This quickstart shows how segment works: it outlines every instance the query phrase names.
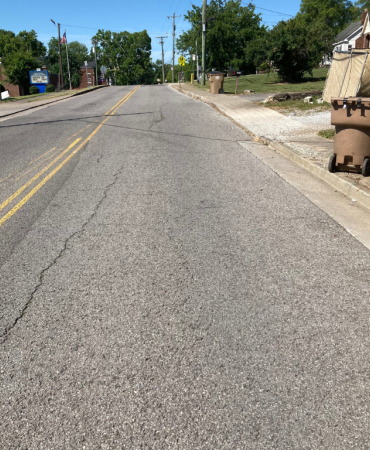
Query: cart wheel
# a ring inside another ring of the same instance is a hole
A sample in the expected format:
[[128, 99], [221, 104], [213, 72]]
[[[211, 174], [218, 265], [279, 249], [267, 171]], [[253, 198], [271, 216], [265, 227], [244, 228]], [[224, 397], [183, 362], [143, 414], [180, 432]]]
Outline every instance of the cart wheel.
[[336, 170], [336, 154], [333, 154], [330, 158], [329, 160], [328, 167], [329, 172], [334, 173]]
[[370, 176], [370, 160], [369, 158], [365, 158], [362, 167], [362, 174], [365, 178], [366, 177]]

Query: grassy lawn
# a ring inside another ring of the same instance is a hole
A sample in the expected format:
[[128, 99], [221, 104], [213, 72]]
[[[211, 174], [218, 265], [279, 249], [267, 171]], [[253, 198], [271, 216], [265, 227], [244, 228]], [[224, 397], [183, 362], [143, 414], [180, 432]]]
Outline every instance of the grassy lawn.
[[318, 132], [318, 135], [327, 139], [334, 140], [335, 130], [333, 129], [329, 129], [325, 130], [322, 130]]
[[[282, 83], [279, 79], [277, 73], [241, 76], [239, 79], [239, 93], [243, 93], [244, 90], [253, 90], [257, 93], [297, 92], [302, 91], [308, 91], [317, 89], [322, 90], [324, 86], [328, 69], [314, 69], [312, 78], [308, 73], [300, 83]], [[224, 91], [228, 94], [235, 94], [235, 89], [236, 77], [227, 77], [224, 82]], [[209, 84], [207, 80], [205, 87], [196, 83], [193, 85], [202, 89], [209, 90]]]
[[48, 92], [16, 97], [11, 97], [2, 101], [3, 102], [12, 102], [20, 100], [24, 100], [31, 99], [27, 102], [32, 102], [44, 99], [52, 98], [61, 96], [72, 95], [81, 92], [89, 90], [97, 89], [97, 85], [92, 87], [84, 88], [83, 89], [67, 90], [59, 92]]
[[305, 113], [312, 111], [318, 112], [331, 111], [331, 105], [325, 102], [319, 105], [316, 101], [317, 97], [313, 97], [313, 104], [308, 103], [304, 103], [304, 100], [289, 100], [281, 102], [273, 102], [265, 103], [264, 106], [277, 111], [282, 114], [289, 115], [293, 113], [300, 115], [305, 115]]

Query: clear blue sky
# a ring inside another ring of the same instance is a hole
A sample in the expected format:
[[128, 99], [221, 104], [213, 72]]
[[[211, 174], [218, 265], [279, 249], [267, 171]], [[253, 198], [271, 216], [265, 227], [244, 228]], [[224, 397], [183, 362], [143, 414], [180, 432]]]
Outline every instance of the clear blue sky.
[[[61, 33], [66, 28], [68, 41], [78, 40], [90, 48], [91, 44], [91, 38], [99, 28], [114, 31], [127, 31], [132, 32], [146, 29], [152, 38], [152, 57], [154, 61], [161, 57], [161, 47], [156, 37], [168, 33], [168, 37], [165, 41], [165, 62], [171, 62], [172, 54], [172, 19], [168, 20], [166, 16], [175, 13], [183, 17], [176, 19], [176, 32], [177, 36], [188, 29], [188, 24], [183, 18], [184, 13], [191, 8], [191, 4], [202, 5], [202, 0], [191, 1], [187, 0], [167, 0], [157, 1], [149, 0], [100, 2], [96, 0], [73, 2], [68, 1], [57, 5], [56, 3], [42, 4], [36, 7], [27, 0], [18, 0], [14, 5], [10, 0], [2, 8], [0, 28], [16, 32], [34, 29], [37, 33], [40, 40], [46, 44], [52, 36], [57, 36], [57, 30], [50, 20], [61, 23]], [[271, 0], [258, 0], [254, 4], [258, 7], [292, 15], [296, 14], [300, 6], [300, 0], [275, 1]], [[271, 27], [280, 20], [289, 17], [256, 8], [256, 12], [261, 13], [264, 23]], [[247, 0], [243, 0], [246, 4]]]

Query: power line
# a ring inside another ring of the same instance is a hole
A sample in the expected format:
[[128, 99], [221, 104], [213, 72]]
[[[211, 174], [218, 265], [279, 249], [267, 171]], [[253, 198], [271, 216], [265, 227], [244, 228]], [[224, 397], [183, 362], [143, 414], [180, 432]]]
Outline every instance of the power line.
[[[88, 27], [72, 25], [64, 24], [60, 24], [63, 25], [65, 27], [78, 28], [82, 29], [86, 29], [97, 30], [102, 29], [101, 27], [99, 28]], [[120, 30], [108, 29], [104, 31], [119, 32], [121, 32], [125, 30]], [[148, 35], [160, 34], [160, 32], [147, 32]]]
[[[284, 13], [271, 10], [253, 5], [256, 9], [260, 9], [266, 11], [275, 13], [281, 15], [292, 17], [295, 17], [289, 14]], [[250, 4], [243, 3], [242, 4], [250, 6], [248, 5]]]

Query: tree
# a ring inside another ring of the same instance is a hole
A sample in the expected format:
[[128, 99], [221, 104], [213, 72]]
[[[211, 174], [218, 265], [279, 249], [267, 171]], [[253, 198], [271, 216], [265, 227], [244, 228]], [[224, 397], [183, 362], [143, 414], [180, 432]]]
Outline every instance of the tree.
[[[68, 42], [68, 53], [71, 77], [72, 85], [74, 87], [79, 87], [81, 77], [80, 68], [88, 58], [88, 50], [85, 45], [77, 41]], [[47, 61], [48, 69], [51, 73], [58, 74], [59, 72], [59, 58], [58, 39], [53, 37], [48, 44], [48, 54]], [[61, 44], [62, 64], [64, 82], [67, 86], [69, 84], [68, 75], [68, 69], [66, 51], [66, 44]]]
[[[161, 79], [163, 78], [162, 67], [162, 60], [157, 59], [155, 63], [152, 63], [153, 77], [153, 81], [151, 82], [155, 84], [157, 83], [157, 79]], [[165, 62], [164, 67], [165, 79], [169, 78], [166, 78], [166, 74], [170, 71], [171, 67], [171, 64], [166, 64]], [[172, 78], [172, 75], [171, 75], [169, 79], [173, 79]], [[161, 81], [164, 82], [164, 80]]]
[[47, 50], [42, 43], [37, 39], [37, 35], [34, 30], [21, 32], [17, 35], [10, 31], [0, 30], [0, 56], [4, 65], [4, 67], [8, 82], [22, 86], [27, 85], [29, 80], [29, 70], [35, 70], [38, 65], [38, 59], [43, 58]]
[[247, 57], [254, 61], [255, 67], [265, 62], [269, 63], [273, 62], [274, 67], [278, 69], [280, 77], [285, 81], [295, 82], [300, 80], [306, 71], [312, 74], [312, 69], [317, 66], [321, 59], [323, 54], [328, 54], [332, 48], [332, 30], [317, 22], [313, 22], [309, 25], [303, 21], [298, 16], [287, 21], [281, 21], [270, 31], [263, 37], [254, 41], [247, 51]]
[[[241, 6], [241, 1], [227, 0], [212, 0], [207, 7], [207, 42], [206, 69], [214, 67], [219, 70], [234, 68], [247, 71], [254, 70], [248, 63], [245, 58], [245, 49], [250, 41], [257, 38], [266, 32], [265, 26], [260, 26], [261, 18], [260, 14], [255, 14], [255, 9], [253, 5]], [[201, 7], [192, 5], [192, 10], [187, 13], [184, 17], [190, 22], [191, 28], [177, 39], [177, 48], [182, 52], [196, 53], [196, 39], [198, 39], [198, 47], [200, 49], [201, 35], [202, 12]]]
[[130, 33], [126, 31], [120, 32], [114, 32], [99, 30], [93, 39], [98, 41], [97, 50], [97, 56], [99, 59], [99, 64], [103, 65], [107, 67], [107, 76], [114, 76], [117, 84], [121, 85], [138, 83], [147, 83], [151, 84], [153, 80], [152, 64], [150, 59], [151, 51], [151, 39], [146, 30], [140, 32]]
[[360, 14], [359, 9], [355, 7], [351, 1], [347, 0], [301, 0], [300, 14], [297, 16], [307, 24], [317, 23], [330, 29], [333, 37], [336, 35], [352, 22], [359, 20]]

